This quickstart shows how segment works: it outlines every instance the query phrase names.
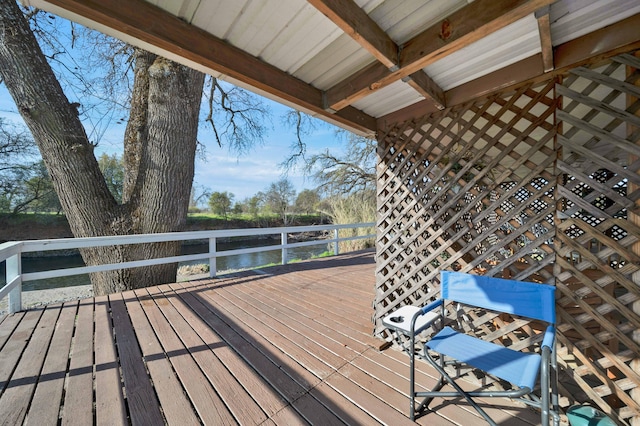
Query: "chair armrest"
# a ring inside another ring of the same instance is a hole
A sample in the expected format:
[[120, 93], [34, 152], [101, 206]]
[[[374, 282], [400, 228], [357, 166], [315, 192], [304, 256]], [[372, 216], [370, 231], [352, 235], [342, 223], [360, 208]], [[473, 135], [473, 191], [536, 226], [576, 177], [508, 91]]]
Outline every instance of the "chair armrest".
[[434, 309], [440, 306], [444, 303], [444, 299], [438, 299], [421, 308], [422, 314], [425, 314]]
[[542, 343], [542, 348], [547, 347], [552, 350], [555, 342], [555, 326], [553, 325], [549, 325], [546, 330], [544, 336]]
[[419, 332], [425, 329], [433, 323], [439, 316], [439, 315], [430, 314], [420, 329], [416, 330], [415, 325], [419, 317], [429, 314], [433, 310], [444, 303], [443, 299], [439, 299], [421, 308], [414, 314], [412, 318], [410, 327], [411, 335], [415, 335], [416, 332]]

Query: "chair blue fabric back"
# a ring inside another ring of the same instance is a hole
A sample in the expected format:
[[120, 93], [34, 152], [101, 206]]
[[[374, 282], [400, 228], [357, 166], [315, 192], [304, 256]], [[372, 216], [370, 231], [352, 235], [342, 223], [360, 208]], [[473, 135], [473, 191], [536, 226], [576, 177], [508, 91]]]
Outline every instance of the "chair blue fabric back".
[[555, 324], [555, 286], [489, 277], [449, 271], [441, 271], [441, 298], [496, 311], [503, 312], [540, 320]]

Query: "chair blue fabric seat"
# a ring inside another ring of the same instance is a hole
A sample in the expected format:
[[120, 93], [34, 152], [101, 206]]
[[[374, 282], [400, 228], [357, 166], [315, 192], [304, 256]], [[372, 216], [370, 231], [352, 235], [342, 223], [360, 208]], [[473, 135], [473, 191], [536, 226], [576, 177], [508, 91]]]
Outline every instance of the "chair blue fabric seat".
[[439, 353], [444, 354], [466, 364], [479, 369], [516, 385], [533, 389], [536, 381], [541, 359], [540, 354], [520, 352], [458, 332], [449, 327], [446, 327], [425, 344], [428, 348]]
[[[421, 307], [404, 307], [401, 316], [399, 309], [382, 322], [389, 328], [409, 335], [410, 368], [409, 372], [410, 392], [410, 418], [414, 420], [416, 414], [428, 409], [433, 398], [453, 398], [461, 396], [492, 426], [498, 425], [474, 399], [478, 397], [489, 398], [505, 397], [518, 399], [526, 404], [540, 409], [541, 425], [548, 426], [551, 420], [555, 426], [559, 426], [558, 369], [555, 346], [556, 334], [555, 289], [553, 285], [483, 276], [451, 271], [440, 271], [440, 297]], [[465, 390], [455, 381], [462, 378], [460, 365], [472, 368], [483, 374], [509, 382], [513, 386], [503, 389], [499, 386], [491, 386], [474, 390]], [[505, 315], [505, 319], [482, 328], [482, 334], [488, 329], [489, 333], [496, 336], [507, 335], [516, 340], [506, 347], [467, 328], [475, 326], [467, 320], [463, 321], [471, 311], [483, 316], [489, 312]], [[417, 355], [432, 366], [441, 376], [429, 390], [416, 390], [415, 359]], [[423, 351], [414, 350], [418, 326], [431, 327], [433, 336], [425, 342]], [[523, 324], [533, 321], [545, 327], [543, 333], [533, 335], [526, 329], [509, 329], [517, 318]], [[456, 366], [453, 376], [448, 366]], [[409, 327], [402, 326], [410, 316]]]

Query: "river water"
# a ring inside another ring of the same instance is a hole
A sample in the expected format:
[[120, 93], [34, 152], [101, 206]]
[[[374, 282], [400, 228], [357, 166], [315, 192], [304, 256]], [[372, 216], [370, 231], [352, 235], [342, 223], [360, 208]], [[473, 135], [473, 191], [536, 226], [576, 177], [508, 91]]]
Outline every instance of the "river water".
[[[221, 257], [217, 257], [217, 270], [219, 274], [229, 270], [247, 269], [281, 262], [281, 250], [277, 249], [263, 252]], [[22, 257], [22, 269], [24, 273], [85, 266], [79, 254], [72, 256], [30, 257]], [[22, 291], [29, 291], [53, 288], [77, 286], [90, 284], [88, 273], [74, 276], [24, 282]], [[321, 242], [317, 245], [288, 249], [288, 260], [297, 259], [305, 260], [329, 250], [327, 243]], [[280, 244], [278, 242], [260, 240], [256, 242], [241, 241], [217, 243], [217, 252], [252, 247]], [[183, 246], [183, 254], [208, 253], [208, 244], [195, 244]], [[5, 280], [4, 262], [2, 262], [0, 270], [0, 287], [4, 286]], [[208, 263], [206, 259], [179, 264], [183, 265]]]

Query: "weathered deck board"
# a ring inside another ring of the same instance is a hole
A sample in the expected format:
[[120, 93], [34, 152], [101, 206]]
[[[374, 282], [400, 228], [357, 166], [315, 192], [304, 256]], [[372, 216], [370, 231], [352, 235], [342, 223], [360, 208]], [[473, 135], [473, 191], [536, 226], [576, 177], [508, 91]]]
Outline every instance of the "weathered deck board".
[[[0, 323], [0, 413], [4, 421], [41, 425], [70, 424], [166, 424], [325, 425], [414, 424], [408, 418], [408, 358], [401, 352], [391, 349], [381, 352], [376, 349], [380, 342], [372, 337], [371, 306], [374, 289], [374, 265], [372, 253], [367, 252], [241, 274], [210, 280], [165, 285], [10, 315]], [[483, 424], [477, 414], [463, 402], [459, 400], [433, 403], [440, 408], [417, 419], [422, 425], [458, 425]], [[534, 425], [538, 416], [528, 409], [515, 407], [507, 402], [499, 407], [488, 407], [501, 424]], [[434, 383], [431, 371], [423, 363], [417, 377], [424, 387]]]
[[95, 375], [96, 425], [111, 425], [115, 426], [127, 424], [125, 405], [120, 375], [118, 366], [117, 353], [111, 330], [112, 326], [110, 316], [109, 302], [106, 295], [95, 299]]
[[74, 328], [75, 318], [77, 311], [78, 302], [67, 302], [63, 306], [58, 317], [54, 334], [50, 343], [44, 365], [41, 371], [27, 417], [27, 424], [40, 426], [57, 425], [61, 403], [70, 349]]
[[41, 326], [35, 328], [32, 339], [30, 339], [5, 391], [0, 398], [0, 418], [4, 424], [18, 424], [22, 423], [26, 414], [29, 402], [34, 392], [37, 379], [43, 364], [48, 345], [54, 330], [54, 326], [59, 312], [59, 309], [47, 309], [42, 315]]

